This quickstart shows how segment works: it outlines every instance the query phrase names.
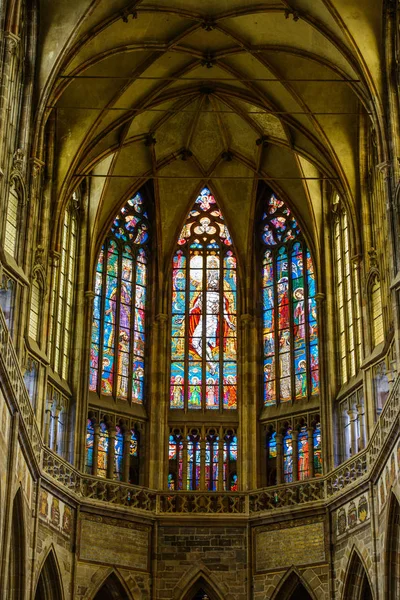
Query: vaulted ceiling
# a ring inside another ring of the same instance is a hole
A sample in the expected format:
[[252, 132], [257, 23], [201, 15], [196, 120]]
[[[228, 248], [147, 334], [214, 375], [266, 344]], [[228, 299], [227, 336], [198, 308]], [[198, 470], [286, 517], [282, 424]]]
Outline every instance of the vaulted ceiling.
[[40, 20], [40, 54], [37, 120], [39, 130], [52, 110], [56, 121], [57, 192], [62, 204], [84, 175], [91, 175], [91, 226], [94, 238], [106, 231], [111, 219], [128, 195], [151, 177], [154, 181], [159, 222], [159, 242], [163, 258], [167, 262], [182, 223], [198, 189], [206, 183], [217, 195], [239, 253], [244, 256], [251, 240], [257, 181], [263, 179], [295, 207], [296, 213], [317, 250], [320, 241], [322, 218], [321, 185], [325, 177], [354, 203], [358, 193], [358, 132], [360, 111], [370, 112], [375, 123], [380, 119], [381, 75], [381, 2], [377, 0], [217, 0], [62, 0], [42, 0]]

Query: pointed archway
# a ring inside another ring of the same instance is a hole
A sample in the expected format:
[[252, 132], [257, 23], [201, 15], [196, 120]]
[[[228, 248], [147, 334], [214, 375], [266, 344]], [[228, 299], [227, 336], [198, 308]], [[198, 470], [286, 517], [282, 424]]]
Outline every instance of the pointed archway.
[[115, 573], [116, 572], [112, 572], [107, 578], [94, 597], [94, 600], [131, 600], [130, 597], [119, 579]]
[[349, 564], [345, 580], [345, 585], [344, 589], [343, 600], [373, 600], [372, 590], [367, 572], [359, 553], [354, 548]]
[[56, 557], [53, 549], [50, 549], [44, 562], [41, 570], [36, 589], [35, 600], [63, 600], [62, 586], [61, 586], [59, 569]]
[[200, 576], [192, 585], [191, 587], [184, 596], [182, 600], [219, 600], [220, 596], [219, 595], [214, 588], [207, 579], [202, 576]]
[[389, 516], [388, 520], [386, 546], [387, 592], [387, 596], [388, 600], [394, 600], [400, 598], [400, 505], [395, 495], [392, 493], [390, 501]]
[[8, 576], [9, 600], [23, 600], [25, 591], [24, 567], [25, 559], [25, 538], [24, 525], [23, 502], [21, 489], [19, 489], [15, 496], [13, 504], [12, 517], [11, 534], [10, 549], [8, 565]]
[[295, 569], [293, 569], [288, 572], [283, 581], [273, 596], [273, 600], [314, 600], [314, 596], [312, 596], [305, 583]]

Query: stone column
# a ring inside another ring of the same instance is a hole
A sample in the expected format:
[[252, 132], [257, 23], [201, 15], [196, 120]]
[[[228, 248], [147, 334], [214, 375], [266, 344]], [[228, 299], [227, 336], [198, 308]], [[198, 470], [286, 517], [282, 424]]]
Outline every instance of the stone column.
[[356, 407], [358, 416], [360, 431], [359, 445], [358, 450], [360, 451], [364, 449], [365, 447], [366, 435], [365, 418], [365, 414], [363, 410], [364, 406], [360, 403], [358, 403]]
[[[187, 450], [188, 442], [185, 434], [182, 441], [182, 454], [183, 452], [182, 461], [182, 489], [187, 491], [188, 485], [188, 457]], [[179, 450], [177, 450], [177, 467], [178, 465], [177, 478], [179, 475]], [[177, 481], [177, 488], [178, 490], [178, 479]]]
[[325, 295], [317, 292], [316, 297], [318, 316], [319, 346], [320, 401], [321, 422], [324, 432], [321, 442], [325, 471], [330, 470], [334, 465], [334, 459], [331, 448], [332, 448], [331, 441], [333, 438], [332, 419], [330, 418], [332, 410], [329, 401], [327, 391], [327, 387], [325, 378], [328, 373], [328, 369], [329, 361], [327, 355], [327, 347], [325, 344]]
[[308, 442], [309, 464], [309, 477], [314, 477], [315, 475], [314, 462], [314, 444], [313, 446], [314, 438], [314, 428], [315, 427], [311, 426], [307, 428], [308, 438]]
[[239, 351], [238, 360], [239, 377], [238, 394], [238, 412], [240, 425], [238, 439], [238, 476], [241, 490], [253, 489], [257, 487], [257, 469], [260, 458], [260, 450], [258, 442], [258, 404], [257, 353], [257, 337], [254, 319], [251, 314], [242, 314], [239, 321], [240, 329], [240, 336], [238, 336], [238, 347]]
[[346, 412], [349, 416], [350, 420], [351, 440], [351, 455], [353, 456], [358, 453], [357, 442], [357, 418], [358, 414], [356, 409], [355, 408], [351, 408]]
[[59, 421], [58, 420], [60, 412], [62, 408], [60, 405], [57, 405], [55, 409], [52, 426], [52, 435], [53, 439], [52, 450], [57, 453], [58, 430], [58, 425]]
[[277, 481], [278, 485], [283, 483], [283, 436], [281, 433], [277, 433], [276, 436], [277, 457], [276, 459]]
[[94, 430], [93, 451], [93, 461], [92, 474], [96, 476], [97, 476], [98, 472], [98, 450], [99, 444], [100, 428], [100, 424], [96, 422], [93, 426]]
[[[217, 490], [220, 492], [224, 491], [223, 468], [224, 470], [224, 436], [223, 429], [224, 428], [220, 427], [218, 442], [218, 479]], [[227, 478], [229, 475], [229, 457], [227, 453]], [[228, 480], [225, 484], [228, 485]]]
[[122, 481], [129, 483], [130, 458], [130, 449], [131, 433], [129, 429], [124, 431], [123, 438], [123, 450]]
[[114, 424], [110, 424], [108, 427], [109, 437], [108, 455], [107, 466], [107, 478], [112, 479], [114, 478], [115, 456], [115, 446], [116, 430]]
[[206, 441], [205, 436], [201, 435], [200, 446], [200, 490], [205, 491], [206, 489], [205, 474], [205, 470], [206, 448]]
[[293, 482], [297, 481], [299, 480], [298, 457], [298, 438], [299, 432], [297, 429], [293, 429], [292, 434], [292, 459], [293, 463], [292, 474], [292, 478]]

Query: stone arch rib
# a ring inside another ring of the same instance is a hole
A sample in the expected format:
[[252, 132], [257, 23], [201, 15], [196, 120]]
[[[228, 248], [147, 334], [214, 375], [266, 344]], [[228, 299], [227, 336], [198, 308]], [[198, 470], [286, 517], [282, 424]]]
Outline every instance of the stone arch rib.
[[315, 598], [308, 586], [296, 570], [293, 567], [284, 577], [272, 598], [272, 600], [314, 600]]
[[93, 598], [93, 600], [131, 600], [131, 596], [130, 596], [122, 582], [114, 570], [106, 578], [100, 586]]

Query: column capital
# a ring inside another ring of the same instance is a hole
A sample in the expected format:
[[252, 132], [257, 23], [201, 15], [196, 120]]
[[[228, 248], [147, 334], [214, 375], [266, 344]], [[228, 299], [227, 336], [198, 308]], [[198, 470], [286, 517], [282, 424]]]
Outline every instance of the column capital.
[[94, 291], [88, 290], [89, 291], [85, 291], [84, 294], [86, 302], [89, 304], [93, 301], [96, 295]]
[[248, 314], [242, 314], [240, 317], [240, 321], [241, 325], [245, 326], [250, 324], [252, 323], [254, 318], [253, 315], [246, 313]]
[[324, 293], [320, 292], [318, 292], [317, 294], [316, 292], [315, 298], [318, 305], [321, 305], [325, 299], [326, 297]]
[[161, 326], [163, 326], [167, 323], [168, 319], [168, 315], [164, 313], [158, 313], [155, 318], [155, 320], [156, 322], [161, 324]]

